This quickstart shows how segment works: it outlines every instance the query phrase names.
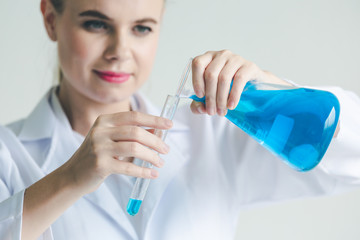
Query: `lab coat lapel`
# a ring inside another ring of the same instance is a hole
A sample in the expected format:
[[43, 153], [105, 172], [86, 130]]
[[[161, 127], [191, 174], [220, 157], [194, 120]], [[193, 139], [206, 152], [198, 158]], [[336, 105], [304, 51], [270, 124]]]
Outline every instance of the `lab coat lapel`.
[[[189, 127], [182, 123], [174, 120], [173, 128], [168, 133], [165, 141], [170, 147], [169, 153], [165, 155], [161, 155], [165, 162], [165, 167], [158, 169], [159, 173], [159, 178], [151, 181], [146, 195], [138, 214], [131, 218], [141, 239], [145, 239], [147, 229], [163, 195], [167, 187], [177, 174], [181, 168], [185, 165], [189, 158], [189, 147], [188, 143], [190, 142], [187, 138], [189, 135]], [[143, 100], [146, 98], [141, 95], [137, 95], [137, 98], [139, 106], [139, 111], [159, 116], [161, 111], [150, 104], [149, 101]]]
[[123, 228], [125, 230], [122, 232], [127, 232], [130, 239], [137, 239], [137, 235], [134, 228], [130, 222], [126, 215], [127, 214], [124, 210], [119, 204], [119, 200], [115, 199], [113, 194], [110, 190], [108, 186], [105, 181], [95, 192], [86, 195], [83, 197], [96, 206], [102, 209], [107, 215], [111, 219], [118, 224], [119, 228]]
[[0, 128], [0, 136], [6, 139], [8, 148], [12, 158], [11, 160], [14, 161], [17, 166], [23, 166], [18, 168], [21, 177], [23, 182], [23, 186], [17, 186], [21, 189], [26, 188], [40, 179], [45, 176], [45, 175], [36, 163], [27, 152], [23, 145], [13, 133], [4, 128]]

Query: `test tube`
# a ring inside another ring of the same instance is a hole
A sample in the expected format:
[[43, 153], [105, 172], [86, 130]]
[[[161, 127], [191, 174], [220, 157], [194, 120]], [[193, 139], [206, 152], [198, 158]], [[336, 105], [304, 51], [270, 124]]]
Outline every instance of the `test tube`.
[[[147, 179], [138, 177], [135, 182], [127, 207], [127, 211], [129, 215], [135, 216], [138, 212], [146, 194], [150, 181], [150, 179]], [[180, 98], [177, 96], [168, 95], [164, 105], [160, 116], [168, 119], [172, 120], [176, 111]], [[163, 130], [155, 129], [154, 134], [159, 137], [164, 141], [166, 137], [167, 130]], [[153, 168], [153, 166], [150, 162], [143, 161], [141, 166], [148, 168]]]

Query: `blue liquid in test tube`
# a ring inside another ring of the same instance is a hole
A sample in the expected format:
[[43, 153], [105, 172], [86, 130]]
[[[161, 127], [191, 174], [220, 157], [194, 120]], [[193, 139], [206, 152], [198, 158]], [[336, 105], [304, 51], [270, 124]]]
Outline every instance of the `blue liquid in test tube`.
[[131, 216], [135, 216], [138, 212], [140, 208], [142, 201], [143, 200], [131, 199], [130, 197], [127, 207], [127, 211]]

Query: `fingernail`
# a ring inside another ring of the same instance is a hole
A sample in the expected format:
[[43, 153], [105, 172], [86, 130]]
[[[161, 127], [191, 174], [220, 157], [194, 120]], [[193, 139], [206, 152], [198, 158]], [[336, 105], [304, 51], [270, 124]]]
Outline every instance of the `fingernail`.
[[166, 126], [171, 127], [173, 124], [171, 120], [167, 119], [166, 118], [166, 123], [165, 121]]
[[215, 108], [210, 108], [209, 111], [209, 115], [215, 115]]
[[196, 95], [196, 96], [200, 98], [204, 97], [204, 95], [205, 95], [203, 91], [198, 90], [197, 89], [195, 93]]
[[168, 153], [170, 149], [169, 145], [168, 145], [165, 143], [164, 142], [162, 149], [163, 147], [163, 151], [167, 153], [167, 151]]
[[218, 108], [217, 111], [219, 116], [225, 116], [226, 115], [226, 111], [223, 109]]
[[231, 110], [232, 110], [236, 107], [234, 101], [230, 101], [228, 105], [230, 107], [227, 107]]
[[198, 112], [202, 114], [204, 113], [204, 112], [201, 106], [198, 106], [197, 109]]
[[156, 170], [152, 169], [151, 168], [151, 173], [150, 171], [151, 176], [155, 178], [158, 177], [158, 172]]
[[162, 167], [165, 165], [165, 161], [161, 158], [160, 157], [159, 166]]

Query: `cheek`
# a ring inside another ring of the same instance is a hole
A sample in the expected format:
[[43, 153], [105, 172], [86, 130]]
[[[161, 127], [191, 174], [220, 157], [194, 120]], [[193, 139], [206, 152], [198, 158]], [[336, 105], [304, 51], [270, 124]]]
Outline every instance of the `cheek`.
[[142, 69], [142, 73], [143, 77], [147, 78], [150, 74], [153, 65], [157, 50], [157, 44], [158, 42], [157, 37], [147, 44], [141, 44], [137, 47], [136, 52], [138, 64], [139, 64], [141, 69]]
[[81, 71], [81, 68], [84, 68], [92, 62], [97, 55], [98, 50], [96, 48], [97, 44], [91, 44], [91, 40], [86, 35], [88, 34], [75, 29], [62, 33], [64, 37], [59, 39], [58, 44], [59, 57], [62, 67], [65, 68], [64, 71], [68, 70], [72, 72], [75, 71]]

